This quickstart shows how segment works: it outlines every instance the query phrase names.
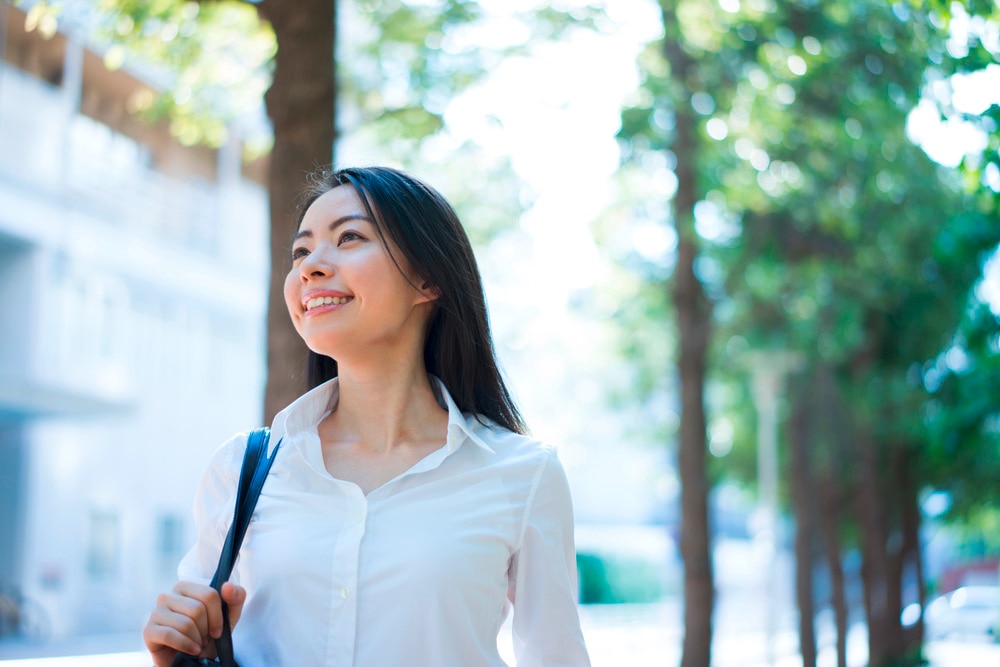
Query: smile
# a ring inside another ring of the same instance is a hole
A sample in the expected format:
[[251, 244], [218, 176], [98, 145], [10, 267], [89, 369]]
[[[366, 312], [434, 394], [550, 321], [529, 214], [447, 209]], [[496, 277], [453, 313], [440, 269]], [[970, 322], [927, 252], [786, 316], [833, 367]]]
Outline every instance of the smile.
[[333, 305], [341, 305], [351, 301], [354, 297], [334, 297], [326, 296], [309, 299], [305, 304], [307, 312], [310, 310], [324, 306]]

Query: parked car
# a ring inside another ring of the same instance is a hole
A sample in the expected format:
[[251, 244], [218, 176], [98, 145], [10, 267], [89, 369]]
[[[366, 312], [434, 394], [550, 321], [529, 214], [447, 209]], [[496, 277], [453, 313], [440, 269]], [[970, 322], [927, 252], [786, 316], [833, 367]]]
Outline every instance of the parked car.
[[1000, 586], [986, 585], [971, 585], [958, 588], [950, 592], [936, 597], [928, 603], [924, 617], [926, 633], [929, 638], [936, 639], [955, 637], [969, 638], [974, 637], [1000, 639], [997, 634], [1000, 629]]

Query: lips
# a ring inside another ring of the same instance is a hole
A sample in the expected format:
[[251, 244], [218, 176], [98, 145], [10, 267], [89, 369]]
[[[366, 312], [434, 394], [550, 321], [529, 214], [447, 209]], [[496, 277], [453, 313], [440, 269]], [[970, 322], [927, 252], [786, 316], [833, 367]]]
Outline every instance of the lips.
[[346, 297], [316, 297], [306, 302], [306, 311], [325, 305], [329, 305], [333, 304], [338, 305], [349, 302], [350, 298]]
[[330, 310], [336, 307], [341, 306], [353, 300], [353, 296], [339, 292], [331, 291], [313, 291], [306, 294], [302, 302], [303, 308], [307, 314], [323, 311]]

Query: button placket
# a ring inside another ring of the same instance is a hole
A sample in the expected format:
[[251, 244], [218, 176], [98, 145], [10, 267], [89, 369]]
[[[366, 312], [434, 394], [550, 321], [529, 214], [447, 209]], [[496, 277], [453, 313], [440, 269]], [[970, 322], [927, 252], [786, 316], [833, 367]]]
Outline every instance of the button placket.
[[361, 543], [366, 531], [367, 501], [359, 486], [338, 479], [338, 492], [330, 509], [331, 514], [339, 517], [335, 550], [331, 555], [331, 576], [329, 592], [331, 599], [329, 628], [330, 636], [329, 646], [330, 656], [329, 665], [353, 664], [354, 637], [357, 620], [357, 585]]

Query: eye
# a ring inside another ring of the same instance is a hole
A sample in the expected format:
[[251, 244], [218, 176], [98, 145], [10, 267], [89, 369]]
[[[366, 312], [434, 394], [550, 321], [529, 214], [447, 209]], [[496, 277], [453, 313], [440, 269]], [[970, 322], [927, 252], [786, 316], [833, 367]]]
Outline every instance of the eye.
[[356, 232], [351, 230], [345, 230], [341, 235], [338, 240], [338, 246], [348, 242], [359, 240], [363, 240], [362, 236]]
[[305, 247], [299, 246], [300, 247], [293, 248], [291, 256], [293, 262], [303, 258], [309, 254], [309, 250]]

